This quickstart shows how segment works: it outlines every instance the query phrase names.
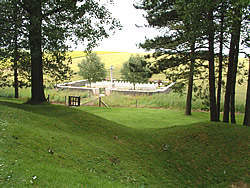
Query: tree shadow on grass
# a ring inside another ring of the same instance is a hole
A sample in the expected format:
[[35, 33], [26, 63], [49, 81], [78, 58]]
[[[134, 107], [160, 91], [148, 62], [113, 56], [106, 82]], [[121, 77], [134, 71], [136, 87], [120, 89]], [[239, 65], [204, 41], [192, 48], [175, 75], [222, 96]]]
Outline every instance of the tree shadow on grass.
[[[18, 109], [28, 112], [36, 114], [40, 116], [49, 117], [53, 121], [57, 122], [59, 121], [71, 126], [76, 131], [86, 131], [90, 133], [105, 133], [109, 132], [109, 134], [113, 134], [114, 136], [121, 135], [125, 136], [130, 135], [134, 137], [139, 137], [143, 138], [146, 133], [145, 131], [125, 126], [120, 124], [103, 118], [84, 111], [78, 110], [77, 107], [70, 107], [59, 105], [48, 104], [48, 103], [37, 105], [26, 104], [25, 102], [20, 100], [16, 101], [15, 99], [0, 99], [0, 105]], [[42, 117], [38, 119], [44, 119]]]

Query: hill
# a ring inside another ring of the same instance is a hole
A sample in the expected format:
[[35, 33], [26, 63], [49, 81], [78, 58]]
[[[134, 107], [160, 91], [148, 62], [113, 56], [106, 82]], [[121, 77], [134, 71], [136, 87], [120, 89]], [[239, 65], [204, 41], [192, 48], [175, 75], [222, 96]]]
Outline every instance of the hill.
[[[97, 109], [83, 107], [77, 108], [45, 104], [36, 106], [24, 104], [22, 100], [0, 98], [0, 142], [0, 183], [1, 187], [131, 187], [160, 187], [211, 186], [249, 186], [249, 162], [248, 158], [249, 152], [249, 127], [219, 123], [210, 123], [206, 121], [204, 116], [203, 122], [191, 124], [180, 119], [181, 124], [174, 123], [170, 125], [166, 122], [156, 127], [152, 126], [145, 128], [136, 126], [142, 117], [137, 109], [138, 119], [134, 116], [134, 127], [132, 123], [122, 125], [124, 117], [119, 118], [114, 121], [110, 117], [105, 119], [91, 112]], [[166, 109], [166, 118], [171, 118]], [[158, 118], [156, 114], [151, 118]], [[174, 119], [179, 119], [177, 114]]]
[[[115, 68], [113, 72], [114, 78], [119, 79], [121, 78], [120, 69], [122, 68], [122, 64], [127, 61], [128, 61], [131, 55], [134, 55], [139, 54], [138, 53], [120, 52], [113, 52], [97, 51], [99, 52], [95, 52], [101, 59], [104, 64], [106, 69], [107, 69], [108, 71], [112, 64]], [[74, 51], [68, 54], [72, 56], [73, 63], [71, 66], [72, 70], [75, 72], [79, 71], [78, 70], [78, 68], [77, 64], [81, 62], [85, 55], [83, 52], [78, 51]], [[160, 75], [155, 75], [154, 74], [153, 79], [165, 79], [165, 76], [162, 74], [158, 74]], [[77, 80], [82, 79], [77, 74], [73, 79], [73, 80]], [[139, 53], [140, 54], [138, 55], [144, 55], [147, 53]], [[107, 78], [110, 78], [110, 76], [108, 73]]]

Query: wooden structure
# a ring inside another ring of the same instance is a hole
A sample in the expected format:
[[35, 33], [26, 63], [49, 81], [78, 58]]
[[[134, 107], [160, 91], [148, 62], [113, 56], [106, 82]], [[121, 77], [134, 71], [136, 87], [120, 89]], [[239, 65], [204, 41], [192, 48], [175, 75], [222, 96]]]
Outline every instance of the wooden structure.
[[68, 96], [68, 105], [71, 106], [80, 106], [80, 96]]
[[102, 103], [105, 107], [109, 107], [101, 98], [99, 95], [99, 106], [100, 108]]

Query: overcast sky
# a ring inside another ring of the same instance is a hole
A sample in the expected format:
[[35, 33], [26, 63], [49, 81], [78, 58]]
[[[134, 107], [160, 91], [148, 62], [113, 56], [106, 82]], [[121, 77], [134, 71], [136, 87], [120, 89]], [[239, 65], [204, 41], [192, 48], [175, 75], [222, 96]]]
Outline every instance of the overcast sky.
[[[106, 51], [129, 52], [146, 52], [142, 49], [139, 49], [136, 45], [145, 41], [145, 37], [150, 38], [156, 37], [159, 32], [154, 29], [150, 28], [139, 28], [134, 25], [138, 25], [142, 26], [147, 23], [145, 18], [143, 16], [144, 11], [135, 9], [132, 5], [140, 0], [114, 0], [114, 5], [111, 5], [109, 9], [112, 13], [114, 18], [116, 18], [120, 21], [123, 28], [122, 30], [117, 30], [115, 34], [110, 36], [110, 37], [101, 41], [99, 46], [93, 49], [93, 51]], [[84, 47], [82, 45], [78, 45], [75, 50], [84, 50]], [[244, 51], [250, 53], [250, 49], [245, 48]], [[240, 54], [241, 57], [244, 57], [244, 54]]]
[[[145, 41], [145, 36], [152, 38], [152, 37], [156, 36], [156, 32], [154, 29], [144, 28], [138, 28], [134, 25], [143, 25], [147, 23], [145, 18], [143, 16], [143, 11], [135, 9], [133, 6], [134, 3], [136, 3], [136, 0], [114, 0], [114, 5], [113, 5], [109, 8], [110, 12], [112, 12], [113, 17], [118, 19], [123, 27], [123, 29], [121, 30], [117, 30], [115, 34], [110, 36], [110, 37], [101, 41], [99, 46], [93, 49], [93, 51], [108, 51], [131, 52], [144, 52], [144, 50], [137, 47], [136, 44], [138, 44]], [[80, 44], [77, 48], [77, 50], [84, 50], [84, 49]]]

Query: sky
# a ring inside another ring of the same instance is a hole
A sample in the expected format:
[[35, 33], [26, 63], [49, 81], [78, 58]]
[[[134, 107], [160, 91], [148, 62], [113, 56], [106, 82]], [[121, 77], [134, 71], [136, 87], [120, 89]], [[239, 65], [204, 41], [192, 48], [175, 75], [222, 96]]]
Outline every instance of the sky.
[[[146, 51], [143, 49], [139, 49], [138, 44], [145, 42], [145, 37], [149, 38], [153, 38], [161, 33], [155, 29], [151, 28], [144, 28], [146, 27], [140, 28], [136, 27], [136, 25], [142, 26], [147, 23], [146, 19], [143, 16], [144, 10], [138, 10], [133, 7], [133, 3], [134, 4], [140, 1], [138, 0], [113, 0], [115, 5], [110, 5], [109, 9], [112, 14], [114, 18], [118, 19], [123, 27], [123, 30], [116, 30], [115, 34], [110, 36], [110, 37], [99, 42], [99, 46], [94, 48], [93, 51], [108, 51], [127, 52], [140, 53]], [[78, 50], [85, 51], [83, 45], [77, 45], [74, 50]], [[244, 51], [250, 54], [250, 49], [245, 48]], [[245, 56], [244, 54], [240, 54], [241, 58]], [[241, 45], [241, 49], [243, 48]]]
[[[143, 16], [143, 10], [138, 10], [133, 7], [133, 4], [136, 3], [136, 0], [114, 0], [114, 5], [110, 6], [109, 10], [112, 12], [113, 17], [120, 21], [123, 28], [122, 30], [116, 30], [115, 34], [104, 40], [100, 42], [99, 46], [93, 49], [93, 51], [110, 51], [127, 52], [131, 52], [138, 53], [146, 51], [142, 49], [138, 49], [137, 44], [141, 43], [145, 41], [145, 37], [152, 38], [157, 35], [157, 30], [150, 28], [140, 28], [136, 27], [136, 24], [142, 26], [147, 23], [145, 18]], [[84, 46], [79, 45], [76, 50], [84, 50]]]

